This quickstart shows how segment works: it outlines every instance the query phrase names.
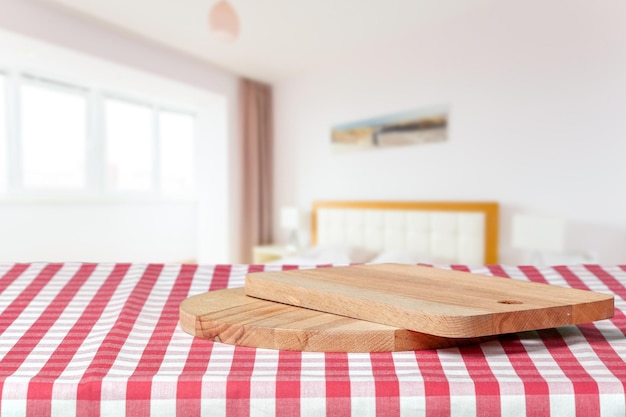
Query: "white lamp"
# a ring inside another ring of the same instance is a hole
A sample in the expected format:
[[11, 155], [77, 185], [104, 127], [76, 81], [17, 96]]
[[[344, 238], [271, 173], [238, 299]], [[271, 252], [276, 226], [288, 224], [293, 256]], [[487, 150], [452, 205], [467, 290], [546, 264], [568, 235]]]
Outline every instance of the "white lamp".
[[231, 5], [225, 0], [220, 0], [211, 8], [208, 19], [209, 27], [218, 39], [227, 42], [233, 41], [238, 37], [239, 31], [239, 19], [237, 14]]
[[287, 252], [291, 253], [295, 253], [299, 248], [298, 231], [300, 227], [300, 213], [297, 207], [287, 206], [281, 208], [280, 215], [280, 227], [288, 231], [288, 235], [286, 247]]
[[561, 218], [532, 215], [519, 214], [513, 216], [512, 241], [512, 247], [529, 251], [531, 252], [530, 263], [544, 264], [543, 252], [562, 253], [564, 249], [565, 221]]

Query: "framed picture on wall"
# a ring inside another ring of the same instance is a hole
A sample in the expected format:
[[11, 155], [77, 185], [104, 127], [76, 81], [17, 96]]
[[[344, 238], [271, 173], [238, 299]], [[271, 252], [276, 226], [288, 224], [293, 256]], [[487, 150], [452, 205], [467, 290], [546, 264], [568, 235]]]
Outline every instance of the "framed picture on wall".
[[434, 106], [428, 108], [367, 119], [335, 126], [331, 130], [331, 141], [333, 151], [344, 151], [412, 145], [442, 141], [447, 139], [448, 116], [448, 106]]

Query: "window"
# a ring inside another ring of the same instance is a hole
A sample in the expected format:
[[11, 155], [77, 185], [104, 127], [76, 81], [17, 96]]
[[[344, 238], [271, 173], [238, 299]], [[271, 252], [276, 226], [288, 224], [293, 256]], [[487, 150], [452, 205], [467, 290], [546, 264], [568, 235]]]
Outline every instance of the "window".
[[[195, 118], [190, 114], [161, 110], [157, 111], [149, 106], [119, 99], [107, 98], [105, 102], [107, 161], [107, 183], [111, 189], [126, 191], [150, 191], [156, 182], [162, 193], [170, 195], [187, 193], [192, 190], [193, 180], [193, 151]], [[158, 153], [158, 161], [153, 157]]]
[[22, 84], [20, 93], [21, 103], [21, 121], [20, 125], [22, 161], [22, 182], [25, 189], [62, 188], [85, 188], [86, 100], [84, 92], [58, 86], [51, 83], [35, 83], [27, 82]]
[[152, 110], [148, 107], [130, 102], [116, 99], [105, 99], [105, 123], [107, 155], [107, 175], [108, 185], [111, 189], [124, 190], [147, 191], [152, 188], [153, 142], [153, 119]]
[[191, 196], [194, 189], [194, 154], [196, 118], [194, 114], [166, 109], [158, 102], [147, 99], [138, 100], [122, 98], [94, 89], [59, 82], [16, 72], [0, 73], [0, 194], [25, 195], [32, 197], [42, 192], [49, 194], [59, 191], [74, 196], [86, 195], [131, 196], [135, 195], [166, 196]]
[[167, 111], [159, 111], [159, 118], [160, 161], [161, 175], [161, 183], [162, 191], [167, 194], [179, 194], [188, 192], [192, 190], [194, 174], [193, 169], [193, 144], [195, 119], [192, 115]]

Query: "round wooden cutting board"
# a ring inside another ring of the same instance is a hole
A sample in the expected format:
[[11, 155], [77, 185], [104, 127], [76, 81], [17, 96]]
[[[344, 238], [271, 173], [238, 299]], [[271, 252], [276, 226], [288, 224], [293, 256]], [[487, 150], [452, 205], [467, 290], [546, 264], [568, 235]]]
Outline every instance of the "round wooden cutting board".
[[228, 344], [261, 348], [304, 351], [327, 352], [372, 352], [418, 350], [442, 348], [480, 342], [485, 339], [446, 338], [312, 310], [287, 305], [246, 296], [242, 287], [208, 292], [187, 298], [180, 305], [180, 326], [185, 332], [198, 337]]

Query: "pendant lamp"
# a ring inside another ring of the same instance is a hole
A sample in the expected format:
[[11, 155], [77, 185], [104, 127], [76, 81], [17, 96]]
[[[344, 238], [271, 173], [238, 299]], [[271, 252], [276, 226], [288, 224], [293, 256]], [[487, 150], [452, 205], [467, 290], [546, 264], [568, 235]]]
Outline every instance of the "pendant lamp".
[[230, 42], [235, 40], [239, 33], [239, 19], [233, 7], [225, 0], [220, 0], [211, 8], [208, 19], [209, 26], [213, 34], [220, 40], [226, 42]]

